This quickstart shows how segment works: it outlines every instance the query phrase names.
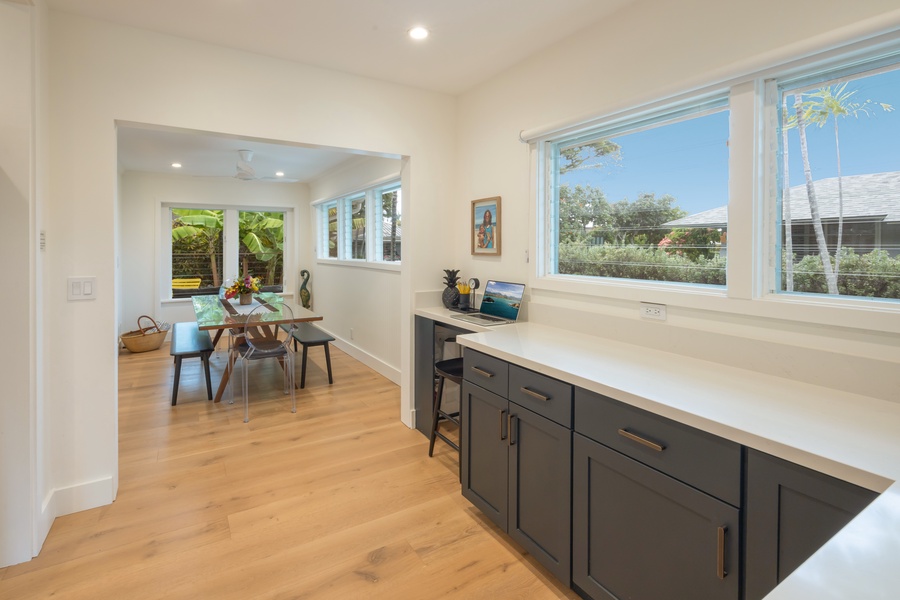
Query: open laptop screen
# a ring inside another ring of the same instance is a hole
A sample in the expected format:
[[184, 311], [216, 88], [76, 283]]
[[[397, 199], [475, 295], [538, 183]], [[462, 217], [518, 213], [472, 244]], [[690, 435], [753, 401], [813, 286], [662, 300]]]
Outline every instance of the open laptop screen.
[[514, 321], [517, 319], [520, 308], [525, 286], [525, 284], [501, 282], [490, 280], [486, 285], [480, 308], [480, 313]]

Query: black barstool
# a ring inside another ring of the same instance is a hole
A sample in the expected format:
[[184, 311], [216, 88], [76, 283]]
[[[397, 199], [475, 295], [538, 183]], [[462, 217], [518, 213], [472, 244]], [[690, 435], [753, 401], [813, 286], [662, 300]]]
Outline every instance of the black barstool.
[[462, 402], [463, 358], [453, 358], [435, 362], [435, 374], [438, 380], [436, 391], [433, 401], [433, 414], [429, 450], [429, 456], [433, 456], [433, 451], [436, 437], [439, 437], [458, 452], [460, 451], [459, 445], [443, 434], [439, 429], [440, 421], [449, 421], [460, 426], [459, 410], [451, 413], [445, 412], [441, 407], [443, 393], [444, 381], [448, 379], [460, 386], [460, 403]]

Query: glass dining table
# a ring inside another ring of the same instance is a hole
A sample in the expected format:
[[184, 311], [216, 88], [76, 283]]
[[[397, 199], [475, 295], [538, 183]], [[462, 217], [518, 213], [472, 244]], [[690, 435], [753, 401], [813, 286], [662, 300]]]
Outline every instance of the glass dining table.
[[[240, 304], [238, 297], [227, 299], [219, 295], [199, 295], [191, 297], [197, 322], [200, 330], [216, 331], [214, 343], [218, 342], [223, 332], [229, 330], [242, 332], [248, 324], [248, 318], [252, 312], [252, 320], [249, 324], [258, 326], [260, 329], [276, 327], [285, 324], [322, 320], [322, 317], [298, 304], [275, 293], [267, 292], [254, 293], [251, 304]], [[229, 356], [228, 364], [223, 373], [214, 401], [219, 403], [228, 384], [233, 366], [233, 357]], [[254, 310], [264, 305], [265, 310]]]

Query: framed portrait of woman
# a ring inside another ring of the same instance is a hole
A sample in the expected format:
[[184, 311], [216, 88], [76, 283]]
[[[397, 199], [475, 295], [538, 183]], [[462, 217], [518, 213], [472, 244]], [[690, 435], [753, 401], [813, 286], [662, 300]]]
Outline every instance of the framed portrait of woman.
[[499, 196], [471, 201], [471, 255], [501, 255], [500, 234], [500, 220], [501, 198]]

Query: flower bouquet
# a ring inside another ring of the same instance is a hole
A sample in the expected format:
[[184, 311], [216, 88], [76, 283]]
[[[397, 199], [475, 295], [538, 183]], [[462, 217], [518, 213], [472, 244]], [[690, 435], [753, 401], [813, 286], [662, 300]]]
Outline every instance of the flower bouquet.
[[252, 301], [252, 294], [259, 291], [260, 278], [255, 278], [247, 275], [242, 278], [236, 279], [225, 291], [225, 298], [230, 299], [239, 296], [240, 300], [240, 304], [250, 304]]

